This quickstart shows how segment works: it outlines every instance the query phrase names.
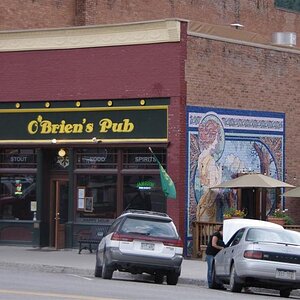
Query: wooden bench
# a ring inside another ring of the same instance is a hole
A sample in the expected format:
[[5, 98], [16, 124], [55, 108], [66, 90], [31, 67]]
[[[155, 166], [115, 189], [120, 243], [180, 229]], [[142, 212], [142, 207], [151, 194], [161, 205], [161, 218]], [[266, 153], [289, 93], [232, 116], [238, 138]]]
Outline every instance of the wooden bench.
[[94, 248], [93, 245], [97, 245], [99, 244], [106, 233], [109, 227], [110, 226], [103, 226], [99, 227], [96, 227], [91, 229], [91, 230], [79, 232], [81, 233], [78, 236], [78, 240], [79, 250], [78, 254], [80, 254], [83, 249], [89, 250], [91, 254], [92, 253]]

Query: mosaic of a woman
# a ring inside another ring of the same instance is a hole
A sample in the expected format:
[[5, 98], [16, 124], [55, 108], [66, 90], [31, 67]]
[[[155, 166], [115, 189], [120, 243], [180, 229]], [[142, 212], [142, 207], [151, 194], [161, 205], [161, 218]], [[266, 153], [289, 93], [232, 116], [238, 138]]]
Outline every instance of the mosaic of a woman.
[[201, 197], [198, 203], [197, 210], [197, 221], [216, 221], [216, 208], [217, 206], [216, 201], [217, 195], [216, 191], [210, 190], [209, 188], [220, 183], [222, 179], [222, 168], [218, 163], [218, 161], [222, 155], [224, 148], [224, 130], [221, 121], [214, 115], [211, 114], [204, 117], [199, 125], [198, 132], [200, 153], [198, 159], [198, 171], [201, 190]]

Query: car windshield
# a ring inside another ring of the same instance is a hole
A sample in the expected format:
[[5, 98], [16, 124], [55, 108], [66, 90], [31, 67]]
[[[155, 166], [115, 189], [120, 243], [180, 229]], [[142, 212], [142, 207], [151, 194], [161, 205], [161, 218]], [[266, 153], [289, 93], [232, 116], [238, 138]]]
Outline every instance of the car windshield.
[[120, 233], [131, 234], [129, 233], [140, 234], [155, 237], [170, 238], [174, 238], [174, 239], [178, 237], [174, 227], [171, 221], [167, 220], [148, 219], [142, 218], [135, 218], [129, 217], [131, 218], [126, 218], [120, 229]]
[[248, 230], [246, 237], [246, 241], [259, 242], [263, 242], [282, 243], [286, 243], [300, 245], [300, 235], [299, 233], [287, 230], [259, 229], [261, 228], [252, 228]]

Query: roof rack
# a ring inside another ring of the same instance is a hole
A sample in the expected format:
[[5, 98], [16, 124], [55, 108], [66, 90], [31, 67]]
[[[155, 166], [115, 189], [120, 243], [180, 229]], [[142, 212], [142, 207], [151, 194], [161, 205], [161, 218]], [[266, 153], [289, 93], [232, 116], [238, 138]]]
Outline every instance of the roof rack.
[[155, 216], [168, 217], [169, 217], [169, 215], [165, 213], [153, 211], [141, 210], [133, 209], [129, 209], [124, 211], [123, 210], [122, 214], [129, 213], [146, 214]]

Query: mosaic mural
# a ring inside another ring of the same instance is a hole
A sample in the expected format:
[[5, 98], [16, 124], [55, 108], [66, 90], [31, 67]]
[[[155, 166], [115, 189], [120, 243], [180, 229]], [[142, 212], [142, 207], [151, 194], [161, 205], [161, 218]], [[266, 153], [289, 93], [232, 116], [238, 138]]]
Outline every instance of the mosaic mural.
[[[233, 110], [187, 106], [187, 151], [188, 155], [187, 178], [187, 239], [191, 239], [191, 225], [193, 220], [208, 221], [222, 221], [224, 210], [229, 207], [234, 207], [237, 201], [236, 190], [221, 190], [217, 189], [211, 190], [209, 188], [224, 181], [235, 178], [238, 174], [254, 172], [268, 175], [279, 180], [283, 180], [284, 160], [284, 135], [285, 117], [283, 113], [278, 113], [255, 111]], [[266, 210], [270, 210], [275, 203], [275, 197], [269, 197]]]

